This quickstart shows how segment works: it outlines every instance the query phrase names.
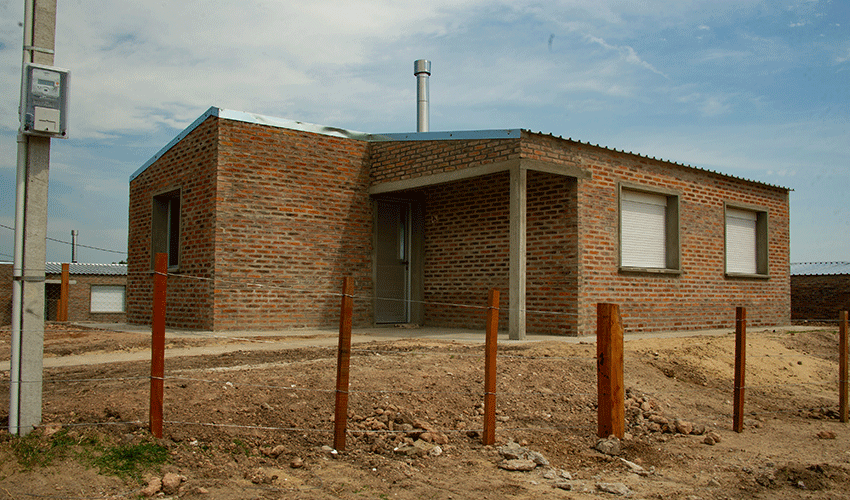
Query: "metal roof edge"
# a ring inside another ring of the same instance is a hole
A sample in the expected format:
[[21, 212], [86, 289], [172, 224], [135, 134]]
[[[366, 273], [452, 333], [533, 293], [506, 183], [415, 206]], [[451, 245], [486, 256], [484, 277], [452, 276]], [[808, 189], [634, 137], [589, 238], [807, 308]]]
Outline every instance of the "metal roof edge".
[[131, 182], [152, 164], [195, 129], [209, 117], [212, 116], [219, 116], [221, 109], [214, 106], [212, 106], [193, 122], [176, 136], [165, 146], [155, 154], [130, 176], [129, 181]]
[[342, 138], [366, 141], [375, 140], [375, 135], [367, 133], [340, 128], [321, 125], [235, 110], [231, 110], [212, 106], [204, 113], [176, 136], [132, 174], [129, 179], [131, 181], [139, 175], [174, 146], [188, 135], [210, 116], [215, 116], [221, 119], [257, 124]]
[[373, 137], [373, 134], [317, 124], [258, 114], [234, 110], [219, 109], [218, 118], [263, 125], [292, 130], [301, 131], [336, 137], [367, 141]]
[[[123, 276], [127, 275], [127, 264], [81, 263], [69, 263], [69, 274], [76, 275], [102, 275]], [[61, 273], [63, 262], [51, 262], [45, 262], [45, 274], [56, 274]]]
[[419, 132], [373, 134], [371, 140], [376, 142], [383, 141], [423, 141], [446, 140], [471, 140], [494, 139], [504, 139], [519, 138], [523, 129], [491, 129], [489, 130], [451, 131]]
[[524, 131], [534, 135], [547, 136], [576, 143], [595, 147], [606, 150], [615, 152], [663, 162], [682, 167], [730, 178], [752, 183], [777, 189], [782, 189], [788, 191], [793, 191], [793, 189], [786, 187], [746, 178], [709, 169], [662, 158], [651, 157], [643, 154], [618, 149], [582, 141], [577, 139], [559, 137], [550, 133], [536, 132], [529, 129], [521, 129]]
[[664, 162], [674, 165], [778, 189], [793, 191], [793, 189], [691, 165], [600, 145], [555, 135], [551, 133], [536, 132], [529, 129], [493, 129], [462, 131], [417, 132], [372, 134], [339, 128], [240, 111], [220, 108], [212, 106], [161, 149], [130, 176], [129, 181], [133, 180], [175, 145], [211, 116], [230, 120], [269, 126], [342, 138], [372, 142], [403, 141], [475, 140], [520, 138], [523, 132], [541, 136], [546, 136], [599, 148], [606, 150]]
[[827, 262], [812, 262], [790, 263], [790, 274], [793, 276], [823, 276], [850, 275], [850, 262], [842, 261], [831, 261]]

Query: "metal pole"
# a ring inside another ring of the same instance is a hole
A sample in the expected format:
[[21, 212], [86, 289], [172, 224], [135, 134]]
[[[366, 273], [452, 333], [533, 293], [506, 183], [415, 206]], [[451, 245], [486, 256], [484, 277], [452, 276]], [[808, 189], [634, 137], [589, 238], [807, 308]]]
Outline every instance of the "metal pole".
[[71, 237], [72, 241], [71, 250], [71, 263], [77, 263], [77, 259], [76, 255], [77, 249], [77, 240], [78, 230], [71, 230]]
[[[20, 371], [21, 333], [23, 263], [26, 186], [26, 170], [28, 151], [26, 138], [20, 131], [17, 135], [16, 201], [15, 206], [15, 229], [12, 294], [11, 340], [10, 365], [10, 395], [8, 427], [10, 434], [17, 435], [19, 430], [20, 399]], [[32, 62], [31, 51], [26, 49], [33, 46], [32, 37], [33, 0], [26, 0], [24, 14], [22, 62], [21, 95], [19, 105], [22, 110], [24, 104], [23, 100], [25, 88], [23, 69], [27, 63]]]
[[429, 132], [429, 79], [431, 72], [431, 65], [430, 61], [423, 59], [414, 61], [414, 74], [417, 79], [417, 132]]

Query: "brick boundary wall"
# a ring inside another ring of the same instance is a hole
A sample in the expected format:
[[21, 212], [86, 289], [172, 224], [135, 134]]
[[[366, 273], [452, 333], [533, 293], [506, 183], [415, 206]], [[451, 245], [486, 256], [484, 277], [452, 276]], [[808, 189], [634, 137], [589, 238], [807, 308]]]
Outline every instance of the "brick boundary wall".
[[839, 311], [850, 311], [850, 275], [799, 275], [791, 276], [791, 317], [795, 320], [823, 320], [832, 321], [837, 320]]
[[12, 286], [13, 264], [0, 264], [0, 326], [11, 325], [12, 295]]

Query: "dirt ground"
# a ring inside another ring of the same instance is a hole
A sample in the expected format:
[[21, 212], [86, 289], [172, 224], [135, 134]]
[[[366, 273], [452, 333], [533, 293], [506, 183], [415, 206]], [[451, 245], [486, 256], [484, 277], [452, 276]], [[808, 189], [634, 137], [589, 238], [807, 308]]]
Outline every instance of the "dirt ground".
[[[153, 439], [147, 429], [150, 363], [130, 362], [45, 369], [43, 425], [25, 443], [45, 457], [64, 446], [54, 459], [33, 465], [22, 458], [22, 440], [0, 430], [0, 498], [39, 498], [64, 499], [137, 498], [151, 477], [173, 472], [186, 478], [178, 492], [158, 495], [184, 499], [415, 499], [586, 498], [731, 499], [756, 498], [821, 499], [850, 498], [850, 427], [838, 421], [838, 356], [837, 327], [803, 331], [750, 330], [747, 345], [747, 415], [743, 433], [732, 432], [734, 335], [626, 340], [627, 433], [618, 456], [597, 452], [595, 344], [552, 341], [505, 345], [499, 348], [497, 394], [497, 447], [481, 445], [483, 402], [483, 345], [431, 340], [378, 341], [355, 345], [352, 352], [348, 434], [346, 450], [332, 451], [336, 348], [315, 347], [280, 350], [246, 350], [217, 355], [183, 357], [166, 361], [164, 440]], [[46, 357], [149, 349], [149, 335], [110, 332], [52, 324], [46, 329]], [[101, 453], [105, 446], [125, 446], [152, 443], [167, 449], [166, 463], [134, 475], [112, 475], [92, 465], [91, 454]], [[499, 447], [511, 441], [541, 455], [549, 462], [530, 471], [505, 471]], [[8, 371], [0, 373], [0, 422], [5, 430], [8, 420]], [[169, 348], [222, 344], [236, 339], [169, 339]], [[9, 360], [9, 329], [0, 332], [0, 360]], [[701, 435], [677, 433], [676, 418], [688, 422]], [[408, 451], [416, 438], [429, 442], [421, 456]], [[720, 441], [706, 445], [706, 434], [713, 432]]]

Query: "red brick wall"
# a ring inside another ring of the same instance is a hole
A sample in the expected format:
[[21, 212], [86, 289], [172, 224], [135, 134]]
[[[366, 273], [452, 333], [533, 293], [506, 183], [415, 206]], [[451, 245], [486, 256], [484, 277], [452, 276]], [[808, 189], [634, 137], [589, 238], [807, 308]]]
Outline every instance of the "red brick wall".
[[503, 173], [468, 180], [439, 185], [425, 191], [425, 227], [424, 292], [425, 325], [465, 328], [484, 328], [486, 310], [441, 305], [446, 303], [486, 308], [489, 289], [500, 288], [500, 307], [504, 312], [500, 318], [500, 326], [505, 329], [507, 322], [509, 263], [509, 222], [508, 173]]
[[151, 218], [153, 197], [177, 189], [181, 189], [180, 252], [180, 266], [172, 272], [194, 278], [169, 277], [167, 293], [167, 325], [171, 327], [210, 329], [214, 328], [212, 312], [212, 293], [214, 234], [215, 220], [218, 120], [211, 116], [130, 182], [127, 295], [127, 319], [129, 323], [149, 324], [151, 316], [153, 279], [151, 261]]
[[[310, 327], [339, 325], [339, 294], [345, 275], [355, 279], [355, 324], [362, 326], [372, 323], [371, 279], [372, 265], [372, 209], [368, 194], [368, 143], [359, 141], [240, 122], [221, 120], [220, 133], [216, 231], [216, 277], [220, 280], [215, 299], [214, 322], [216, 329], [271, 329], [281, 327]], [[254, 282], [264, 287], [244, 287], [245, 282]]]
[[[456, 304], [482, 307], [486, 305], [489, 290], [496, 287], [501, 293], [500, 327], [508, 328], [509, 275], [509, 173], [504, 173], [435, 186], [425, 191], [425, 302], [425, 321], [426, 325], [468, 328], [483, 328], [485, 313], [479, 309], [439, 305]], [[529, 332], [552, 334], [575, 334], [577, 303], [575, 284], [576, 268], [575, 179], [529, 171], [527, 195], [527, 328]]]
[[791, 277], [791, 303], [792, 319], [824, 320], [833, 321], [837, 320], [839, 311], [850, 311], [850, 275], [827, 275], [819, 276], [800, 275]]
[[357, 295], [355, 325], [371, 324], [371, 205], [366, 191], [368, 184], [368, 144], [364, 142], [235, 121], [209, 118], [131, 182], [129, 279], [132, 292], [128, 315], [130, 322], [149, 323], [151, 305], [150, 248], [151, 200], [154, 195], [180, 187], [182, 195], [181, 218], [180, 268], [169, 277], [167, 326], [225, 330], [331, 326], [338, 323], [339, 294], [344, 276], [353, 276]]
[[576, 178], [530, 171], [527, 176], [526, 281], [526, 324], [528, 332], [555, 335], [578, 335], [578, 232]]
[[[114, 323], [126, 321], [126, 313], [99, 313], [91, 312], [91, 285], [126, 285], [126, 277], [109, 275], [70, 275], [68, 313], [68, 321], [75, 322], [99, 322]], [[55, 321], [61, 290], [61, 284], [48, 283], [46, 287], [46, 319]], [[47, 274], [46, 280], [61, 281], [61, 274]]]
[[[579, 284], [579, 332], [583, 334], [595, 333], [596, 303], [611, 302], [620, 305], [625, 329], [630, 332], [733, 327], [735, 306], [748, 307], [748, 322], [752, 325], [786, 324], [790, 321], [788, 197], [786, 190], [735, 179], [695, 169], [550, 137], [530, 134], [527, 146], [523, 148], [523, 157], [545, 160], [552, 159], [574, 164], [592, 173], [592, 178], [578, 180]], [[618, 185], [621, 181], [641, 186], [673, 189], [679, 192], [681, 265], [681, 275], [657, 275], [620, 272], [618, 268]], [[727, 278], [724, 273], [724, 202], [748, 204], [769, 212], [769, 279]]]
[[409, 179], [432, 174], [449, 172], [465, 168], [518, 158], [519, 154], [519, 139], [492, 139], [487, 140], [410, 141], [392, 142], [376, 142], [371, 144], [371, 159], [370, 180], [372, 184]]

